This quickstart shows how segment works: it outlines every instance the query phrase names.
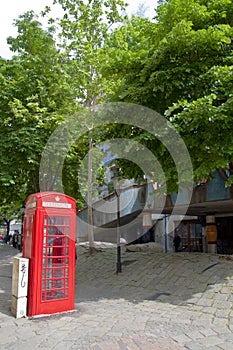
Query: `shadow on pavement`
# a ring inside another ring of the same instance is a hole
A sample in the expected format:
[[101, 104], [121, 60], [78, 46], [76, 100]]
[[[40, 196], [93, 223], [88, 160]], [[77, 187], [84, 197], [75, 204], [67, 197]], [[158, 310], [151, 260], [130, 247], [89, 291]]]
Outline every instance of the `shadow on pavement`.
[[[138, 303], [147, 300], [154, 300], [175, 305], [191, 304], [195, 304], [205, 295], [210, 302], [214, 294], [218, 293], [225, 288], [224, 294], [233, 290], [233, 261], [228, 261], [224, 259], [219, 259], [220, 256], [201, 253], [168, 253], [168, 254], [153, 252], [124, 252], [122, 255], [122, 273], [116, 274], [116, 251], [110, 249], [97, 253], [93, 256], [88, 256], [82, 248], [79, 248], [76, 276], [76, 303], [90, 301], [96, 301], [102, 299], [124, 299], [134, 303]], [[206, 307], [211, 306], [205, 301]]]
[[[211, 301], [217, 293], [224, 294], [222, 300], [228, 300], [228, 296], [233, 290], [233, 262], [226, 259], [221, 259], [216, 255], [197, 253], [178, 253], [168, 254], [153, 252], [122, 252], [122, 273], [116, 274], [116, 250], [112, 249], [107, 249], [97, 253], [93, 256], [88, 256], [86, 250], [79, 247], [76, 271], [75, 301], [77, 310], [79, 307], [79, 303], [106, 299], [111, 300], [123, 299], [132, 303], [138, 303], [146, 301], [153, 301], [175, 305], [201, 305], [204, 296], [203, 306], [207, 307], [211, 305]], [[13, 257], [18, 255], [18, 250], [4, 244], [0, 246], [0, 312], [7, 315], [11, 315], [10, 309], [11, 305], [11, 283]]]

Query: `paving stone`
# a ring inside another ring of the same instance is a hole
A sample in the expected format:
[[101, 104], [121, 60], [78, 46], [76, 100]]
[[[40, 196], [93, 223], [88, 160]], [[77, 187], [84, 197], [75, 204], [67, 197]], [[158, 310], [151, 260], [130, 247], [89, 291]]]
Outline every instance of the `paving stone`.
[[223, 350], [232, 350], [232, 345], [233, 343], [231, 342], [224, 342], [226, 343], [222, 343], [218, 345], [219, 348]]
[[198, 342], [194, 341], [192, 341], [185, 344], [185, 345], [187, 349], [194, 350], [203, 350], [203, 345]]
[[215, 313], [215, 316], [221, 318], [226, 318], [224, 319], [228, 318], [229, 312], [229, 310], [227, 309], [217, 309]]
[[208, 345], [208, 347], [213, 346], [215, 346], [222, 343], [222, 341], [220, 337], [218, 336], [210, 336], [199, 340], [199, 343], [207, 347]]
[[202, 332], [198, 330], [193, 329], [188, 332], [185, 332], [185, 336], [186, 335], [191, 339], [196, 340], [204, 338], [205, 336]]
[[30, 350], [34, 348], [50, 350], [71, 349], [79, 350], [128, 349], [179, 350], [183, 349], [200, 350], [229, 349], [229, 344], [233, 344], [233, 298], [231, 294], [233, 287], [232, 268], [232, 263], [224, 260], [213, 268], [202, 272], [205, 268], [220, 261], [217, 256], [205, 254], [192, 254], [184, 253], [178, 254], [148, 253], [122, 253], [122, 261], [133, 261], [133, 263], [125, 264], [121, 274], [115, 275], [116, 251], [111, 249], [105, 250], [89, 258], [79, 251], [76, 275], [75, 312], [68, 315], [63, 314], [35, 319], [16, 319], [10, 314], [12, 259], [17, 253], [15, 249], [0, 244], [0, 350]]
[[217, 335], [217, 332], [214, 330], [210, 328], [202, 328], [201, 330], [200, 328], [200, 332], [206, 337], [210, 336]]

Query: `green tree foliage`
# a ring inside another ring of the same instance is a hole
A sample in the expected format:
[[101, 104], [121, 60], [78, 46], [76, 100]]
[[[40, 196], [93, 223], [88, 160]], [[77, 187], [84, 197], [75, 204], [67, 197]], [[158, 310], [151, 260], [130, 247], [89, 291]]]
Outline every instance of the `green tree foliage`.
[[64, 16], [60, 19], [58, 23], [60, 30], [60, 46], [69, 67], [69, 73], [73, 78], [73, 83], [76, 89], [76, 94], [80, 103], [86, 106], [90, 106], [101, 102], [101, 98], [108, 87], [108, 83], [101, 74], [101, 67], [106, 59], [106, 52], [101, 50], [107, 38], [112, 27], [118, 25], [122, 22], [123, 18], [121, 14], [125, 8], [125, 2], [121, 0], [55, 0], [54, 3], [59, 3], [64, 11]]
[[[125, 7], [124, 0], [55, 0], [54, 3], [60, 4], [65, 16], [56, 21], [50, 17], [48, 29], [44, 29], [33, 12], [29, 12], [21, 16], [15, 22], [18, 32], [17, 38], [9, 38], [8, 42], [15, 55], [9, 60], [0, 59], [0, 105], [1, 149], [0, 170], [1, 206], [6, 212], [10, 208], [19, 208], [29, 193], [39, 191], [38, 178], [41, 155], [48, 139], [58, 125], [63, 123], [67, 115], [72, 115], [84, 106], [91, 107], [99, 103], [113, 101], [133, 102], [153, 109], [166, 116], [179, 132], [185, 141], [193, 162], [196, 181], [209, 176], [213, 170], [232, 162], [233, 149], [230, 141], [232, 137], [232, 71], [233, 67], [232, 46], [232, 36], [233, 0], [174, 0], [160, 1], [154, 21], [134, 15], [129, 19], [121, 14]], [[63, 170], [63, 185], [66, 193], [80, 200], [77, 176], [79, 166], [88, 151], [90, 137], [96, 145], [108, 137], [120, 137], [131, 138], [145, 145], [156, 155], [166, 172], [168, 184], [177, 184], [177, 175], [173, 161], [164, 146], [152, 135], [131, 125], [109, 125], [93, 131], [91, 119], [86, 118], [83, 112], [83, 120], [77, 119], [77, 125], [80, 121], [86, 125], [86, 131], [80, 140], [75, 140], [66, 157]], [[140, 172], [136, 165], [127, 166], [127, 161], [123, 161], [124, 173], [130, 177], [137, 177]], [[56, 179], [47, 177], [47, 189], [52, 190]], [[43, 15], [50, 14], [48, 6]]]
[[69, 86], [69, 79], [62, 67], [60, 59], [51, 30], [43, 30], [41, 25], [32, 11], [20, 17], [15, 23], [18, 29], [18, 37], [7, 39], [12, 50], [18, 54], [9, 60], [0, 59], [0, 97], [1, 153], [0, 166], [1, 200], [2, 206], [14, 202], [20, 206], [28, 194], [39, 190], [38, 183], [39, 166], [41, 153], [49, 136], [57, 125], [64, 119], [64, 115], [74, 105], [72, 91]]
[[[119, 50], [115, 39], [112, 43], [119, 54], [116, 59], [116, 65], [111, 62], [110, 66], [117, 67], [113, 71], [119, 79], [115, 92], [115, 99], [144, 105], [153, 109], [166, 116], [174, 125], [185, 141], [193, 162], [196, 181], [211, 175], [214, 169], [221, 167], [225, 168], [227, 164], [232, 162], [232, 145], [226, 140], [231, 140], [233, 127], [232, 122], [232, 70], [233, 66], [232, 41], [233, 30], [232, 26], [233, 10], [233, 0], [220, 1], [214, 0], [171, 0], [169, 1], [162, 1], [157, 10], [157, 15], [154, 23], [137, 20], [138, 25], [131, 27], [131, 23], [127, 24], [125, 28], [118, 29], [114, 35], [122, 31], [130, 33], [124, 42], [125, 47], [133, 44], [130, 51], [123, 52]], [[163, 148], [159, 149], [157, 143], [152, 140], [148, 141], [144, 137], [144, 142], [156, 153], [160, 154], [164, 152]], [[142, 48], [149, 42], [149, 49], [145, 52], [131, 39], [138, 35], [139, 41], [143, 36], [146, 32]], [[167, 170], [171, 166], [169, 158], [162, 156], [162, 162]], [[120, 69], [118, 64], [121, 60], [125, 62], [124, 67]], [[148, 30], [143, 30], [145, 25]]]
[[[111, 26], [121, 21], [122, 17], [118, 12], [124, 9], [124, 2], [120, 0], [99, 1], [93, 0], [89, 1], [73, 0], [64, 1], [58, 0], [53, 3], [59, 3], [64, 11], [64, 16], [57, 22], [50, 18], [48, 28], [44, 30], [35, 13], [31, 12], [22, 15], [14, 23], [18, 30], [16, 38], [8, 37], [8, 43], [15, 54], [11, 60], [0, 59], [0, 109], [1, 139], [0, 179], [1, 191], [1, 208], [6, 212], [7, 208], [20, 207], [29, 193], [40, 191], [38, 180], [41, 156], [47, 141], [58, 125], [62, 124], [68, 115], [73, 115], [83, 106], [91, 106], [99, 101], [107, 87], [106, 80], [101, 75], [99, 67], [105, 60], [105, 53], [99, 51], [102, 46]], [[79, 192], [77, 174], [82, 159], [88, 151], [88, 136], [91, 129], [91, 122], [87, 119], [82, 121], [86, 126], [86, 133], [80, 140], [76, 140], [67, 154], [63, 169], [63, 185], [66, 193], [79, 200]], [[43, 190], [56, 190], [56, 178], [48, 175], [45, 179]], [[62, 164], [56, 164], [50, 159], [54, 175]], [[48, 14], [50, 10], [47, 6], [43, 14]], [[94, 137], [98, 140], [99, 130]]]
[[[72, 79], [71, 83], [78, 105], [89, 108], [99, 103], [101, 103], [107, 92], [112, 89], [111, 85], [107, 77], [102, 74], [102, 67], [105, 63], [108, 56], [108, 50], [103, 49], [104, 44], [108, 37], [112, 27], [120, 24], [123, 20], [121, 13], [125, 8], [125, 3], [121, 0], [91, 0], [87, 1], [79, 0], [56, 0], [55, 3], [60, 4], [64, 11], [64, 15], [57, 23], [59, 30], [59, 45], [66, 68], [66, 70]], [[63, 172], [66, 192], [70, 194], [76, 198], [80, 198], [79, 193], [80, 187], [85, 187], [82, 180], [77, 178], [79, 167], [89, 150], [89, 138], [93, 139], [94, 146], [103, 139], [104, 128], [97, 130], [93, 129], [90, 114], [84, 114], [86, 118], [82, 118], [82, 113], [78, 115], [78, 123], [81, 123], [86, 132], [83, 136], [74, 142], [70, 151], [65, 160]], [[49, 21], [55, 23], [52, 18]], [[79, 205], [83, 204], [78, 200]], [[77, 125], [73, 128], [80, 126]]]
[[141, 94], [138, 90], [140, 86], [139, 72], [142, 70], [154, 45], [154, 38], [157, 26], [148, 19], [137, 16], [133, 16], [124, 21], [123, 25], [115, 29], [108, 38], [102, 51], [107, 52], [105, 64], [101, 66], [103, 76], [110, 82], [111, 90], [109, 88], [105, 101], [108, 100], [112, 101], [121, 99], [127, 102], [136, 102], [141, 104], [145, 104], [142, 98], [140, 102]]

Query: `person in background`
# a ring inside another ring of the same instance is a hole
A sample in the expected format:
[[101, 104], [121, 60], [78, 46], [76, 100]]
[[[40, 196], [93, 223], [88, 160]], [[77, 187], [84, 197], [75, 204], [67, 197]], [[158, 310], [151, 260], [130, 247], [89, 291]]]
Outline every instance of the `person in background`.
[[181, 238], [180, 237], [176, 232], [173, 240], [173, 244], [175, 248], [175, 252], [178, 252], [179, 251], [179, 247], [181, 242]]
[[75, 240], [75, 265], [77, 262], [77, 240]]
[[14, 248], [17, 248], [18, 246], [18, 237], [19, 233], [18, 230], [14, 230], [14, 233], [12, 239], [12, 244]]
[[22, 234], [19, 234], [18, 232], [17, 246], [18, 249], [21, 253], [22, 251]]

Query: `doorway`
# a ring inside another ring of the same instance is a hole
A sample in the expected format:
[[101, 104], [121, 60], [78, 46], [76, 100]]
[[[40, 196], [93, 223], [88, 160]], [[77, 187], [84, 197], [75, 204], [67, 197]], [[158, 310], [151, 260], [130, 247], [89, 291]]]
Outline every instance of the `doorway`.
[[233, 218], [232, 216], [230, 217], [216, 217], [217, 233], [217, 253], [220, 254], [233, 254]]
[[182, 251], [193, 252], [203, 252], [202, 228], [201, 223], [196, 220], [185, 220], [180, 223], [176, 228], [175, 226], [175, 231], [181, 238], [181, 243], [180, 248]]

